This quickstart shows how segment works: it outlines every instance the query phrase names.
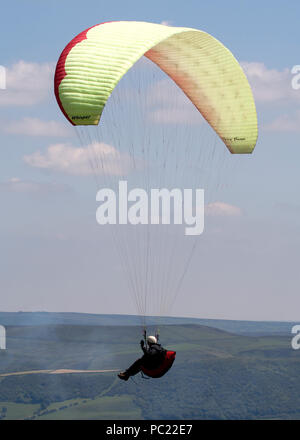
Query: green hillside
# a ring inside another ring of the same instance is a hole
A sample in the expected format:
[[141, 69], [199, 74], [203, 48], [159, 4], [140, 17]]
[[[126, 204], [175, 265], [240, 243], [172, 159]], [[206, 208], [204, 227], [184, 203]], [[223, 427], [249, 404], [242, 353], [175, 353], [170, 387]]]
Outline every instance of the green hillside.
[[[161, 341], [165, 347], [176, 350], [177, 354], [174, 366], [163, 378], [156, 380], [145, 380], [139, 375], [127, 382], [119, 381], [115, 372], [62, 374], [37, 373], [33, 374], [22, 374], [33, 370], [73, 369], [78, 370], [124, 369], [141, 354], [139, 343], [141, 332], [139, 327], [127, 326], [55, 325], [7, 326], [7, 350], [0, 351], [0, 418], [5, 419], [225, 419], [279, 419], [300, 418], [300, 387], [298, 376], [300, 365], [299, 353], [291, 349], [290, 336], [243, 336], [225, 332], [215, 328], [196, 325], [169, 325], [161, 328]], [[2, 376], [16, 371], [21, 374]]]

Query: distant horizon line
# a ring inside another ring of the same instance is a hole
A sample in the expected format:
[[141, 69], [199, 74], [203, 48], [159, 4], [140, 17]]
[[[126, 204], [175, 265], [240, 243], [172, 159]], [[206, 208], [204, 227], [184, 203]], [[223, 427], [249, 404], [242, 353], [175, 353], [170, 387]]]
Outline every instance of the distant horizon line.
[[[147, 318], [157, 318], [164, 319], [162, 318], [175, 319], [187, 319], [207, 321], [221, 321], [244, 322], [250, 322], [254, 323], [256, 322], [265, 323], [263, 322], [272, 323], [294, 323], [300, 321], [292, 320], [282, 320], [256, 319], [243, 319], [221, 318], [203, 318], [193, 316], [189, 316], [155, 315], [142, 315]], [[90, 312], [64, 311], [61, 312], [57, 311], [44, 311], [46, 310], [24, 311], [20, 310], [16, 311], [8, 311], [0, 310], [0, 314], [37, 314], [75, 314], [80, 315], [103, 316], [121, 316], [134, 317], [140, 320], [141, 315], [135, 314], [123, 313], [125, 314], [117, 313], [94, 313]]]

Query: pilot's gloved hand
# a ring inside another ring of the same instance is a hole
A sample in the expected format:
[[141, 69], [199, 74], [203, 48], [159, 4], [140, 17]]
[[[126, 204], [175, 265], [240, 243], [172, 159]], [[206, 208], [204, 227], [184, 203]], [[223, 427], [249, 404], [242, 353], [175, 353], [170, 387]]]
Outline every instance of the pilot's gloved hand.
[[141, 340], [140, 343], [141, 348], [145, 347], [144, 346], [144, 340]]

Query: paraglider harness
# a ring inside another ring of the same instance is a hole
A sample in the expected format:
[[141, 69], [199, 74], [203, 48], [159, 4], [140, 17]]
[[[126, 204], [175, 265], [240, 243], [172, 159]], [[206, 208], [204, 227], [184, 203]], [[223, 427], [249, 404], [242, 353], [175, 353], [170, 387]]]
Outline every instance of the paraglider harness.
[[[162, 360], [160, 365], [154, 368], [147, 368], [144, 366], [141, 367], [141, 374], [144, 379], [155, 378], [159, 378], [163, 376], [171, 367], [175, 359], [176, 353], [175, 351], [163, 350], [162, 355]], [[147, 336], [145, 328], [143, 334], [145, 344], [147, 348]], [[159, 338], [159, 334], [160, 333], [156, 332], [155, 336], [158, 342]]]

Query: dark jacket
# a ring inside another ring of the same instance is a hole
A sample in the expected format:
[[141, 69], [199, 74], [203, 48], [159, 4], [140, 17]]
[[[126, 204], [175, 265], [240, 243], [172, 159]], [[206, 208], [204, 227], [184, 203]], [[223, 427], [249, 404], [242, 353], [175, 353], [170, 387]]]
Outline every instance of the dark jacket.
[[142, 347], [143, 353], [144, 353], [143, 360], [143, 365], [148, 368], [156, 368], [161, 364], [164, 359], [166, 351], [161, 345], [157, 343], [158, 344], [151, 344], [146, 348], [147, 347]]

